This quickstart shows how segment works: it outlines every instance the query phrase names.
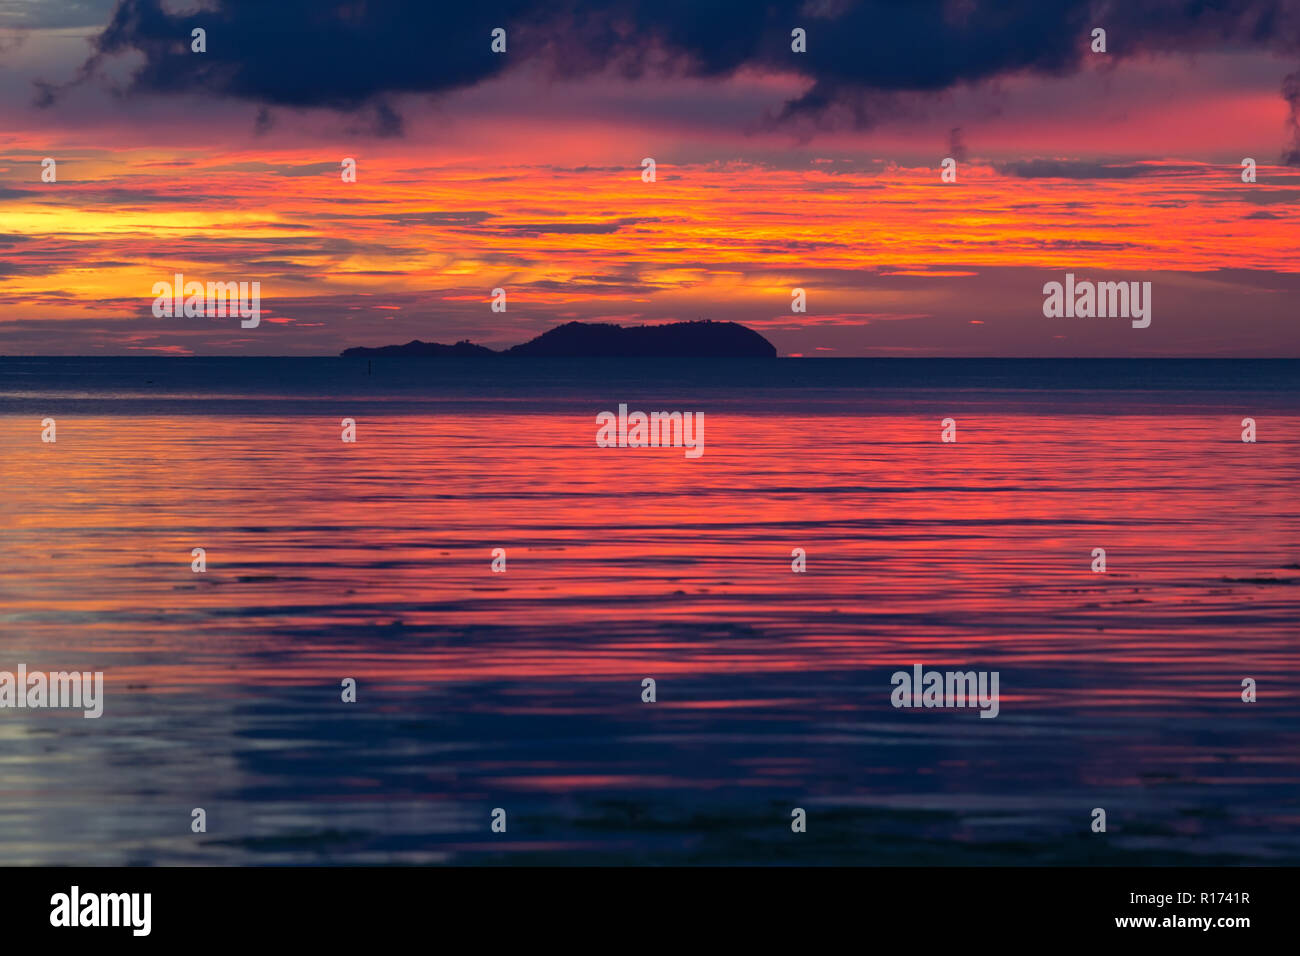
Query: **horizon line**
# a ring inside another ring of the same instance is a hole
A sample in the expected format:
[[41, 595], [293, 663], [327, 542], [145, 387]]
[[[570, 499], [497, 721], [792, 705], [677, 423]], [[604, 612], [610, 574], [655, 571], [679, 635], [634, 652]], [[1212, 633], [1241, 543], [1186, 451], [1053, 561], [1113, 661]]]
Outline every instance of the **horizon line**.
[[1045, 356], [972, 355], [968, 356], [920, 355], [820, 355], [792, 354], [767, 357], [743, 356], [679, 355], [654, 356], [650, 355], [539, 355], [513, 354], [503, 351], [485, 355], [409, 355], [397, 354], [350, 357], [337, 353], [301, 354], [197, 354], [185, 355], [150, 353], [49, 354], [0, 354], [0, 360], [15, 359], [96, 359], [115, 358], [200, 359], [340, 359], [372, 361], [376, 359], [433, 362], [476, 362], [501, 359], [531, 362], [576, 359], [588, 360], [597, 359], [632, 361], [696, 360], [765, 361], [792, 359], [826, 360], [979, 361], [1300, 361], [1300, 355], [1266, 356], [1165, 355], [1151, 356], [1109, 356], [1105, 355]]

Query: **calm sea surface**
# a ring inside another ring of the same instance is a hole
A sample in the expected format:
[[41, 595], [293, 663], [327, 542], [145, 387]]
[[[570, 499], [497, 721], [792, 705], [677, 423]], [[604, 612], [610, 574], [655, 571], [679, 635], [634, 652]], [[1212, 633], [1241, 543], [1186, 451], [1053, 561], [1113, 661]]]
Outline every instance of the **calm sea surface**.
[[[0, 669], [104, 671], [105, 715], [0, 708], [0, 863], [179, 864], [420, 863], [1300, 863], [1300, 362], [1220, 362], [804, 360], [664, 363], [301, 359], [6, 359], [0, 359]], [[1001, 711], [893, 709], [890, 676], [914, 666], [1000, 672]], [[597, 412], [629, 408], [704, 412], [705, 453], [595, 447]], [[958, 442], [940, 443], [940, 419], [956, 419]], [[340, 442], [341, 418], [357, 420], [357, 443]], [[1242, 418], [1258, 421], [1258, 443], [1241, 442]], [[808, 811], [807, 833], [791, 833], [792, 808]], [[791, 549], [806, 549], [807, 573], [791, 573]], [[490, 832], [492, 809], [507, 810], [507, 833]], [[207, 573], [191, 572], [191, 549], [206, 549]], [[1097, 806], [1109, 815], [1105, 835], [1088, 829]], [[491, 573], [492, 549], [506, 549], [507, 573]], [[1091, 572], [1093, 548], [1106, 549], [1108, 573]], [[40, 441], [44, 417], [57, 420], [57, 443]], [[644, 677], [657, 680], [657, 703], [641, 702]], [[1258, 681], [1258, 702], [1240, 700], [1245, 677]], [[357, 680], [357, 702], [340, 701], [343, 679]], [[206, 810], [207, 833], [190, 832], [195, 807]]]

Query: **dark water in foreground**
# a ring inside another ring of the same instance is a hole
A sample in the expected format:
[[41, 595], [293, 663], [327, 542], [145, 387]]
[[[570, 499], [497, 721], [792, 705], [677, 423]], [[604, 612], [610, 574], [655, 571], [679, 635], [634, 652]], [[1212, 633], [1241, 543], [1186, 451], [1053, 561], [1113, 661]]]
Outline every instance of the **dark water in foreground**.
[[[1300, 362], [809, 361], [673, 363], [372, 361], [321, 359], [9, 359], [0, 359], [0, 670], [103, 670], [107, 696], [101, 720], [62, 711], [0, 709], [0, 861], [8, 863], [1176, 863], [1300, 863], [1300, 494]], [[891, 673], [913, 666], [1000, 672], [1000, 715], [890, 707]], [[623, 402], [635, 409], [705, 412], [705, 455], [694, 460], [671, 448], [598, 449], [594, 416]], [[1089, 832], [1092, 808], [1107, 809], [1108, 833]], [[808, 811], [808, 833], [790, 832], [791, 808]], [[340, 442], [340, 419], [357, 420], [357, 443]], [[340, 702], [340, 680], [357, 679], [357, 703]], [[944, 417], [957, 420], [958, 443], [939, 442]], [[1259, 442], [1241, 442], [1242, 418], [1257, 419]], [[791, 549], [807, 550], [807, 574], [791, 573]], [[207, 810], [207, 833], [190, 832], [193, 807]], [[491, 573], [491, 549], [506, 549], [507, 573]], [[44, 417], [57, 419], [57, 443], [40, 442]], [[657, 703], [641, 702], [642, 678], [657, 680]], [[1258, 681], [1258, 702], [1240, 701], [1244, 677]], [[207, 573], [190, 571], [194, 547], [207, 549]], [[507, 810], [507, 833], [488, 828], [495, 807]], [[1089, 570], [1097, 547], [1107, 549], [1107, 574]]]

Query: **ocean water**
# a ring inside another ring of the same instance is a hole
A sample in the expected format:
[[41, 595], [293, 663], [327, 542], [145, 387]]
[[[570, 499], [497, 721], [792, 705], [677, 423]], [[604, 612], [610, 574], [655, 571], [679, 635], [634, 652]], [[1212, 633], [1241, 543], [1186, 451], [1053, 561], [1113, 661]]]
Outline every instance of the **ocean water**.
[[[0, 669], [104, 671], [105, 714], [0, 708], [0, 861], [10, 864], [736, 863], [781, 864], [1300, 863], [1300, 362], [782, 360], [769, 362], [416, 361], [411, 359], [3, 359], [0, 369]], [[892, 673], [924, 668], [1000, 673], [1000, 713], [891, 707]], [[597, 448], [595, 415], [619, 407], [704, 412], [706, 450]], [[1257, 419], [1258, 443], [1241, 442], [1242, 418]], [[341, 418], [357, 420], [357, 443], [341, 442]], [[1092, 809], [1106, 809], [1107, 833], [1091, 833]], [[957, 443], [939, 441], [945, 417], [957, 421]], [[807, 573], [791, 573], [793, 548], [807, 551]], [[807, 811], [807, 833], [790, 831], [793, 808]], [[1093, 548], [1106, 549], [1108, 572], [1092, 573]], [[207, 573], [190, 570], [194, 547], [206, 549]], [[44, 417], [56, 419], [57, 442], [40, 441]], [[506, 549], [506, 573], [490, 570], [493, 548]], [[357, 702], [340, 700], [343, 679], [357, 680]], [[1242, 679], [1257, 681], [1257, 702], [1241, 701]], [[656, 679], [657, 702], [641, 701], [644, 677]], [[506, 810], [507, 832], [491, 832], [493, 809]], [[202, 807], [207, 832], [191, 832], [191, 810]]]

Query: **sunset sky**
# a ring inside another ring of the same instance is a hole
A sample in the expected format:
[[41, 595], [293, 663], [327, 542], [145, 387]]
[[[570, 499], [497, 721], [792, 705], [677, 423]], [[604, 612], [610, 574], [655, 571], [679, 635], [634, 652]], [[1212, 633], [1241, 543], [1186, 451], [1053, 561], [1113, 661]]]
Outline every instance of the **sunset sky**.
[[[0, 0], [0, 354], [328, 355], [348, 346], [465, 339], [506, 347], [570, 319], [634, 324], [705, 318], [739, 321], [765, 334], [783, 355], [1300, 356], [1300, 1], [1269, 3], [844, 2], [516, 2], [443, 5], [324, 0]], [[1042, 286], [1068, 272], [1082, 279], [1151, 281], [1152, 326], [1140, 330], [1119, 319], [1045, 319]], [[242, 330], [236, 318], [154, 318], [152, 286], [178, 273], [202, 281], [260, 281], [262, 325]], [[792, 288], [807, 290], [808, 313], [790, 313]], [[943, 158], [958, 159], [957, 183], [940, 182]], [[1090, 52], [1093, 28], [1106, 28], [1108, 53]], [[357, 159], [357, 183], [340, 181], [342, 158]], [[489, 310], [493, 288], [507, 289], [508, 312]], [[207, 53], [190, 52], [192, 28], [206, 29]], [[507, 29], [507, 53], [492, 54], [490, 32]], [[791, 52], [792, 28], [807, 30], [807, 53]], [[1257, 160], [1257, 183], [1242, 183], [1242, 158]], [[41, 182], [42, 158], [57, 160], [57, 182]], [[642, 158], [656, 159], [657, 182], [641, 182]]]

